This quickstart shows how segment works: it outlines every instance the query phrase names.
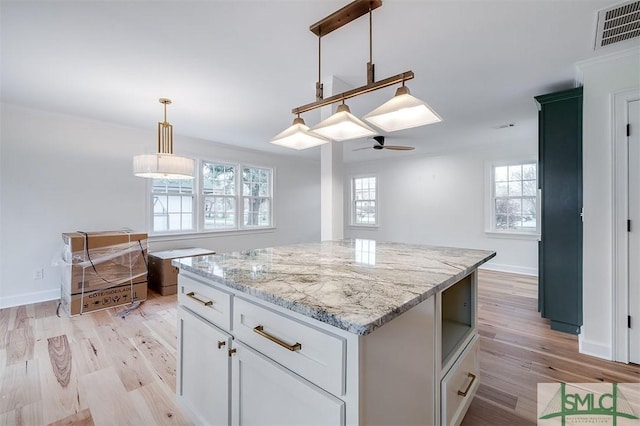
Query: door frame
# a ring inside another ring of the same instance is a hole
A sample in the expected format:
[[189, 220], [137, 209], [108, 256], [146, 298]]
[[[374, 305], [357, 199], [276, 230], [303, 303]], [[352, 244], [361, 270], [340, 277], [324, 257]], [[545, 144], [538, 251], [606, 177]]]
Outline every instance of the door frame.
[[627, 229], [628, 211], [628, 152], [626, 128], [628, 121], [628, 103], [640, 100], [640, 89], [633, 89], [613, 93], [612, 100], [612, 156], [613, 160], [612, 179], [613, 208], [612, 210], [613, 284], [612, 288], [614, 305], [612, 311], [613, 360], [628, 363], [629, 357], [628, 317], [629, 313], [628, 304], [629, 287], [628, 266], [628, 233]]

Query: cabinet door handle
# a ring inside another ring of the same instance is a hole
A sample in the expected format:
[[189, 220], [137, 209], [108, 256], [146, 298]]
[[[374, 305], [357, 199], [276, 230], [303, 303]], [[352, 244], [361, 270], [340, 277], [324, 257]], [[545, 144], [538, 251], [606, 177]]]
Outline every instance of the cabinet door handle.
[[296, 342], [295, 344], [291, 345], [265, 332], [262, 325], [259, 325], [253, 328], [254, 332], [255, 332], [261, 336], [266, 338], [271, 341], [291, 351], [296, 351], [301, 350], [302, 346], [301, 343]]
[[468, 375], [471, 379], [466, 389], [463, 391], [458, 390], [457, 394], [460, 396], [465, 397], [475, 381], [477, 376], [470, 372], [469, 371]]
[[195, 292], [190, 292], [185, 295], [191, 298], [204, 305], [205, 306], [209, 306], [213, 305], [213, 301], [210, 300], [208, 301], [203, 300], [195, 296]]
[[221, 349], [221, 347], [226, 345], [226, 342], [224, 341], [218, 341], [217, 344], [218, 349]]

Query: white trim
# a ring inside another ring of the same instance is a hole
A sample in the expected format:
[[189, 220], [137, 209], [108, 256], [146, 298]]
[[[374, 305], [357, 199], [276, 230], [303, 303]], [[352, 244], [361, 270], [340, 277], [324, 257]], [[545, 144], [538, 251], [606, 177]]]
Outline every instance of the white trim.
[[[359, 229], [378, 229], [380, 225], [379, 208], [379, 180], [377, 174], [373, 173], [362, 173], [362, 174], [349, 175], [348, 180], [350, 190], [349, 193], [349, 219], [347, 227]], [[375, 178], [375, 223], [371, 224], [360, 224], [355, 222], [355, 179], [365, 179], [367, 178]]]
[[612, 263], [613, 267], [612, 288], [612, 342], [613, 360], [628, 363], [629, 359], [629, 340], [627, 322], [627, 317], [629, 313], [628, 301], [629, 291], [628, 262], [628, 234], [627, 230], [628, 208], [628, 151], [626, 129], [628, 121], [628, 106], [629, 102], [640, 100], [640, 90], [636, 89], [617, 92], [611, 95], [612, 133], [612, 142], [611, 146], [613, 162], [612, 173], [612, 194], [614, 194], [612, 210]]
[[540, 241], [540, 234], [532, 232], [519, 232], [497, 231], [484, 231], [488, 238], [508, 239], [527, 240]]
[[185, 240], [211, 238], [216, 237], [226, 237], [244, 235], [264, 233], [271, 233], [276, 231], [276, 227], [260, 227], [258, 228], [246, 228], [239, 230], [235, 229], [225, 230], [212, 230], [204, 232], [179, 233], [167, 234], [159, 234], [149, 235], [148, 238], [149, 242], [160, 242]]
[[58, 286], [58, 288], [47, 290], [22, 294], [14, 296], [6, 296], [1, 298], [0, 309], [8, 308], [16, 306], [20, 306], [30, 304], [54, 300], [59, 300], [61, 296], [61, 290]]
[[503, 272], [525, 275], [538, 277], [538, 272], [537, 268], [529, 267], [524, 267], [511, 265], [501, 264], [497, 264], [489, 262], [482, 265], [478, 268], [485, 270]]
[[608, 360], [612, 360], [611, 348], [607, 345], [592, 341], [589, 341], [583, 338], [583, 334], [578, 335], [579, 349], [579, 353], [592, 356], [599, 358]]
[[539, 191], [536, 191], [536, 229], [531, 231], [523, 231], [499, 230], [495, 228], [494, 193], [494, 171], [495, 167], [504, 166], [528, 164], [532, 163], [536, 165], [536, 184], [538, 181], [538, 165], [536, 159], [526, 158], [514, 158], [516, 159], [496, 160], [488, 160], [484, 162], [485, 173], [484, 188], [484, 218], [485, 234], [490, 238], [518, 239], [525, 240], [540, 240], [540, 212]]
[[592, 66], [623, 58], [636, 56], [640, 54], [640, 48], [636, 47], [631, 48], [611, 53], [580, 61], [575, 63], [575, 77], [576, 87], [582, 86], [584, 82], [584, 69], [588, 68]]

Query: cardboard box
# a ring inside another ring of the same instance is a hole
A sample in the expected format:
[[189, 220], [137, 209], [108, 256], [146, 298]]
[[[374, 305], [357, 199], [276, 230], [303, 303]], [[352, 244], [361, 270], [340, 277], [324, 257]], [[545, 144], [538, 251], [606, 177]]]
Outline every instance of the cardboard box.
[[75, 232], [62, 234], [64, 246], [62, 256], [63, 262], [62, 271], [62, 284], [63, 292], [74, 294], [96, 290], [101, 290], [126, 284], [147, 282], [147, 234], [122, 231], [108, 231], [88, 233]]
[[76, 294], [72, 295], [63, 291], [61, 296], [62, 306], [69, 316], [87, 313], [95, 311], [132, 303], [133, 302], [146, 300], [147, 294], [147, 281], [131, 285], [125, 285], [99, 290], [90, 291], [83, 294]]
[[162, 295], [177, 294], [177, 279], [179, 269], [171, 265], [172, 259], [203, 255], [216, 254], [211, 250], [200, 248], [187, 248], [185, 249], [178, 249], [162, 251], [161, 252], [149, 253], [148, 259], [149, 265], [149, 287]]

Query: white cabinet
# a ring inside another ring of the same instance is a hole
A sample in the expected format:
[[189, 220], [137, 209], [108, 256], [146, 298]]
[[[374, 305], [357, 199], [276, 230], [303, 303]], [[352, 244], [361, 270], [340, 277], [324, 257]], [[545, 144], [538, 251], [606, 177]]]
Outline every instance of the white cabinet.
[[478, 374], [476, 312], [476, 273], [472, 273], [443, 291], [435, 294], [367, 335], [356, 335], [233, 289], [218, 285], [194, 274], [179, 272], [179, 303], [178, 399], [196, 424], [268, 426], [305, 425], [451, 425], [461, 421], [479, 385]]
[[231, 344], [231, 336], [186, 309], [178, 307], [178, 344], [177, 393], [178, 399], [187, 410], [197, 424], [212, 425], [230, 425], [231, 421], [229, 399], [231, 364], [228, 350]]
[[233, 400], [234, 424], [245, 425], [312, 426], [345, 425], [344, 402], [259, 353], [240, 343], [234, 342], [236, 351], [232, 357], [233, 369]]
[[479, 362], [477, 353], [479, 348], [478, 337], [476, 336], [468, 346], [442, 380], [441, 385], [442, 404], [443, 408], [442, 415], [442, 424], [447, 426], [460, 424], [479, 386]]
[[476, 310], [477, 300], [477, 275], [473, 273], [454, 284], [440, 294], [440, 312], [441, 358], [440, 371], [441, 425], [448, 426], [460, 424], [479, 386], [479, 361], [478, 357], [479, 339], [477, 332], [477, 314]]
[[234, 336], [239, 340], [303, 377], [335, 395], [343, 395], [345, 385], [344, 364], [345, 358], [346, 340], [326, 331], [317, 329], [286, 316], [240, 298], [235, 298], [233, 319], [234, 327]]

